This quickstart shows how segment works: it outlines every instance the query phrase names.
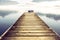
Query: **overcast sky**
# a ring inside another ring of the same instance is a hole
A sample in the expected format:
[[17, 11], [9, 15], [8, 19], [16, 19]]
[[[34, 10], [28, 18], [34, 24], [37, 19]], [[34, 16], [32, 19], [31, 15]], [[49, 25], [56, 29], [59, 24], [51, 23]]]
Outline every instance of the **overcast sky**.
[[[19, 1], [17, 2], [22, 1], [28, 1], [28, 0], [4, 0], [0, 0], [0, 3], [4, 3], [3, 4], [7, 2], [15, 1]], [[30, 1], [34, 2], [38, 2], [47, 1], [60, 1], [60, 0], [29, 0]]]
[[[35, 2], [47, 1], [60, 1], [58, 0], [31, 0]], [[0, 0], [0, 2], [4, 2], [11, 1], [13, 0]]]
[[[37, 2], [35, 3], [46, 1], [60, 1], [60, 0], [0, 0], [0, 5], [11, 4], [15, 4], [22, 3], [23, 1], [23, 3], [28, 2]], [[25, 1], [26, 2], [24, 2], [24, 1]]]
[[7, 5], [12, 4], [19, 4], [15, 1], [5, 0], [0, 0], [0, 5], [6, 5], [9, 4]]
[[60, 1], [58, 0], [33, 0], [33, 2], [37, 2], [46, 1]]
[[[18, 10], [21, 12], [24, 12], [28, 10], [32, 10], [31, 9], [38, 12], [45, 13], [51, 13], [52, 15], [52, 13], [56, 14], [60, 14], [60, 0], [48, 0], [50, 1], [46, 0], [0, 0], [0, 3], [1, 1], [4, 5], [5, 3], [3, 2], [6, 2], [7, 5], [9, 1], [10, 3], [11, 4], [16, 3], [16, 2], [20, 4], [16, 5], [12, 5], [6, 6], [8, 5], [4, 6], [6, 5], [3, 6], [0, 6], [0, 10]], [[12, 1], [13, 1], [13, 2], [12, 3]], [[13, 9], [11, 9], [11, 8], [12, 8]]]

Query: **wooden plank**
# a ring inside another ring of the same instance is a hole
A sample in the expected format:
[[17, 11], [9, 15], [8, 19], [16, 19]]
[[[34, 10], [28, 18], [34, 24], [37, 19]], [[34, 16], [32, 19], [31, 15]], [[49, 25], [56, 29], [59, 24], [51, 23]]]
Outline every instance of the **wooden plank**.
[[10, 31], [9, 29], [9, 32], [4, 36], [2, 40], [60, 40], [58, 36], [57, 36], [55, 32], [53, 32], [53, 30], [48, 27], [43, 21], [44, 20], [39, 19], [39, 17], [33, 12], [31, 13], [27, 12], [25, 13], [24, 13], [14, 25]]

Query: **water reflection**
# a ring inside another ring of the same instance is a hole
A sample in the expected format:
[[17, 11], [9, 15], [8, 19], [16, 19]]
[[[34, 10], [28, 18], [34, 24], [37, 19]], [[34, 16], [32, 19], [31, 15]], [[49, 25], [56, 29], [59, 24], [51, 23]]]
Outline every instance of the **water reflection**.
[[0, 11], [0, 36], [12, 25], [15, 23], [20, 16], [20, 13], [18, 13], [15, 11]]
[[49, 14], [38, 13], [38, 15], [46, 16], [46, 17], [56, 20], [60, 20], [60, 15], [53, 14], [49, 13]]
[[[0, 36], [12, 25], [13, 25], [22, 14], [18, 13], [15, 11], [0, 11]], [[46, 24], [48, 24], [48, 26], [58, 33], [60, 36], [60, 30], [59, 32], [60, 28], [60, 15], [50, 14], [48, 14], [38, 13], [38, 17], [39, 16], [43, 19]]]
[[45, 23], [48, 24], [49, 27], [53, 29], [56, 33], [60, 35], [60, 30], [59, 32], [60, 28], [60, 15], [51, 14], [47, 14], [39, 13], [38, 14], [42, 19], [42, 21], [43, 19]]
[[17, 11], [6, 11], [0, 10], [0, 18], [2, 16], [3, 17], [12, 13], [17, 13]]

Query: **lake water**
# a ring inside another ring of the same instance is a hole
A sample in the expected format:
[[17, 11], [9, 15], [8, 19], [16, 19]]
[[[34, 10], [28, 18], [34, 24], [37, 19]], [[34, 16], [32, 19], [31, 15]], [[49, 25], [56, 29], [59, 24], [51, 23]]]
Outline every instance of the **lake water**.
[[0, 36], [10, 27], [14, 24], [21, 15], [21, 14], [15, 11], [0, 11]]
[[39, 13], [37, 14], [48, 26], [60, 36], [60, 15], [52, 14], [47, 14]]
[[[0, 37], [10, 26], [11, 28], [11, 24], [12, 26], [18, 19], [22, 14], [15, 11], [0, 11]], [[42, 14], [38, 13], [37, 15], [42, 18], [43, 21], [51, 28], [58, 34], [60, 35], [60, 30], [59, 32], [60, 28], [60, 15], [50, 14]]]

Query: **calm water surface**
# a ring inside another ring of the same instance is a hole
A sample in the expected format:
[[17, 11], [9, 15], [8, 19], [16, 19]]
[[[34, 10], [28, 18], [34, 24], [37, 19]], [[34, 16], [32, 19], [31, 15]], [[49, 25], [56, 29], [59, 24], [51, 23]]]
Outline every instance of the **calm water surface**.
[[39, 14], [38, 12], [38, 16], [51, 28], [60, 36], [60, 15], [50, 14], [45, 14], [41, 13]]
[[[0, 11], [0, 36], [12, 25], [15, 23], [22, 14], [15, 11]], [[60, 35], [60, 15], [50, 14], [45, 14], [41, 13], [43, 14], [39, 13], [37, 15], [42, 18], [43, 21], [51, 28], [58, 34]]]
[[0, 11], [0, 36], [10, 27], [14, 24], [21, 15], [21, 14], [15, 11]]

